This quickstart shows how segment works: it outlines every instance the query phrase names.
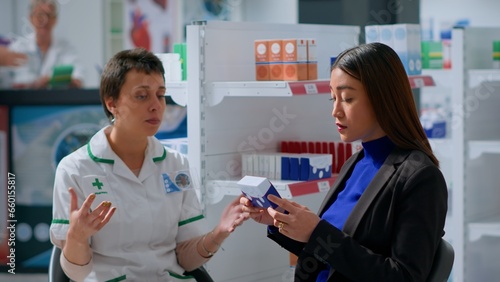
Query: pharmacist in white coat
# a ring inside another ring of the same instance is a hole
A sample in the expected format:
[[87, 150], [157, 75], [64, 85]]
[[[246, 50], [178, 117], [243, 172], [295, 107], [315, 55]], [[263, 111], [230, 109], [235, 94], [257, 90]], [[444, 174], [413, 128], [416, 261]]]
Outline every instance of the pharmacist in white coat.
[[225, 208], [216, 227], [207, 233], [203, 232], [203, 217], [188, 166], [187, 159], [178, 152], [165, 148], [153, 135], [158, 131], [166, 105], [164, 71], [162, 64], [158, 58], [142, 48], [118, 52], [106, 65], [101, 78], [100, 93], [105, 113], [113, 123], [95, 134], [88, 144], [62, 159], [56, 171], [53, 202], [53, 218], [50, 231], [51, 241], [63, 250], [61, 257], [61, 267], [70, 278], [77, 281], [190, 281], [184, 272], [198, 268], [212, 257], [226, 238], [250, 216], [243, 212], [238, 197]]
[[82, 87], [83, 69], [78, 60], [75, 49], [67, 40], [55, 38], [53, 34], [53, 30], [57, 21], [57, 4], [55, 0], [32, 0], [31, 2], [29, 19], [34, 29], [34, 33], [20, 36], [13, 42], [9, 48], [13, 51], [25, 54], [28, 58], [27, 62], [13, 70], [12, 85], [13, 88], [33, 88], [38, 89], [48, 87], [55, 66], [71, 65], [73, 69], [71, 77], [70, 87], [78, 88]]

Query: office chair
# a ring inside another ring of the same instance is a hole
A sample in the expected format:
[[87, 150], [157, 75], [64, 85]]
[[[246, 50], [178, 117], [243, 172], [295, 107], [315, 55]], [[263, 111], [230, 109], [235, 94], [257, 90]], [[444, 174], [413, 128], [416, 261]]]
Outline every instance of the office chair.
[[[69, 282], [70, 280], [65, 274], [60, 266], [60, 262], [59, 258], [61, 254], [61, 249], [55, 246], [53, 246], [49, 264], [49, 282]], [[193, 277], [197, 282], [214, 282], [212, 278], [211, 278], [209, 274], [203, 266], [189, 272], [185, 272], [184, 275], [188, 275]]]
[[61, 249], [55, 246], [53, 246], [49, 264], [48, 274], [49, 278], [49, 282], [67, 282], [71, 280], [66, 276], [61, 267], [59, 258], [61, 254]]
[[450, 275], [452, 268], [454, 260], [454, 250], [451, 244], [450, 244], [445, 240], [441, 238], [441, 241], [436, 252], [432, 268], [427, 280], [427, 282], [446, 282]]

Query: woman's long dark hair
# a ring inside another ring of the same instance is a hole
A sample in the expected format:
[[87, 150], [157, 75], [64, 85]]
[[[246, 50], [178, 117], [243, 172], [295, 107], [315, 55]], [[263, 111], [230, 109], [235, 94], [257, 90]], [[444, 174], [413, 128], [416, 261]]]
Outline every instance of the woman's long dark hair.
[[391, 141], [398, 147], [405, 149], [414, 149], [423, 151], [439, 167], [439, 162], [433, 153], [427, 137], [420, 122], [408, 77], [401, 61], [393, 49], [381, 43], [369, 43], [371, 44], [360, 45], [344, 51], [337, 58], [331, 69], [339, 68], [362, 83], [373, 107], [378, 122]]

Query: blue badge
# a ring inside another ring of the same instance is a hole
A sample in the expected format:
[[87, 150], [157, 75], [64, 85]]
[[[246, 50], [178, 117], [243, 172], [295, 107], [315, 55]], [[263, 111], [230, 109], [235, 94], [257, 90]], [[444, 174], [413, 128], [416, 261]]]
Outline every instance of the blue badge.
[[166, 194], [174, 192], [177, 192], [182, 191], [173, 183], [168, 174], [164, 173], [161, 175], [163, 176], [163, 180], [165, 192]]

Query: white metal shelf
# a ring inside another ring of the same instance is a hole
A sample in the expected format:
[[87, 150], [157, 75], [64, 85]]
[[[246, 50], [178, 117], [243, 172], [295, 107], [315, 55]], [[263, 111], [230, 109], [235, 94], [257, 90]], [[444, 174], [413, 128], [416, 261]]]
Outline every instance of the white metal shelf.
[[500, 154], [500, 141], [470, 141], [468, 142], [468, 146], [469, 158], [471, 159], [475, 159], [486, 153], [496, 154]]
[[288, 97], [298, 95], [326, 94], [330, 93], [329, 84], [329, 80], [324, 79], [322, 80], [300, 81], [242, 81], [220, 82], [213, 82], [209, 84], [207, 89], [208, 105], [213, 106], [218, 104], [226, 97]]
[[422, 71], [422, 75], [429, 76], [433, 78], [435, 86], [451, 87], [453, 82], [453, 71], [450, 69], [423, 69]]
[[[330, 189], [337, 177], [335, 173], [332, 177], [328, 178], [310, 181], [297, 181], [275, 180], [270, 180], [273, 185], [277, 190], [282, 198], [289, 199], [299, 196], [324, 192], [328, 191]], [[209, 203], [212, 204], [219, 202], [224, 196], [237, 196], [242, 194], [237, 184], [238, 180], [212, 180], [207, 182], [207, 191], [209, 191], [208, 195], [210, 195]]]
[[177, 82], [166, 82], [166, 95], [171, 97], [175, 103], [181, 106], [186, 106], [187, 104], [187, 82], [185, 81], [181, 81]]
[[[211, 82], [207, 87], [208, 105], [213, 106], [218, 104], [226, 97], [288, 97], [301, 95], [330, 94], [329, 79], [321, 79], [319, 80], [297, 81], [241, 81], [219, 82]], [[409, 76], [410, 84], [412, 88], [417, 88], [431, 86], [435, 86], [434, 79], [428, 75], [419, 75], [417, 76]]]
[[482, 237], [485, 236], [489, 236], [500, 237], [500, 217], [496, 216], [490, 220], [482, 222], [473, 222], [468, 224], [469, 237], [469, 241], [473, 242], [478, 240]]
[[478, 87], [481, 83], [491, 81], [500, 81], [500, 69], [473, 69], [468, 71], [468, 86], [469, 88], [473, 88]]

